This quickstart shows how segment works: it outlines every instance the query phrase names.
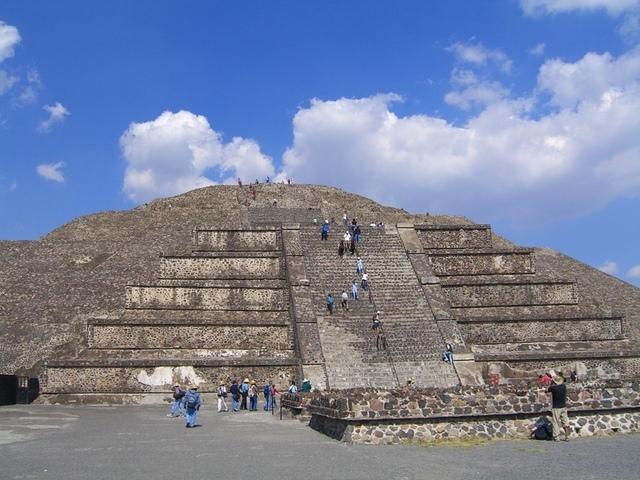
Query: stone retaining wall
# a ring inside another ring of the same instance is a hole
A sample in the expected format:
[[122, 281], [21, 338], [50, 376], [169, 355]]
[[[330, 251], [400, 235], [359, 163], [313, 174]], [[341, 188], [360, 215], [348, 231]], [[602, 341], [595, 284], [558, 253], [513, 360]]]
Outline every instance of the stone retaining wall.
[[442, 284], [448, 296], [452, 307], [476, 307], [499, 306], [534, 305], [577, 304], [577, 301], [573, 283], [556, 283], [546, 282], [544, 283], [508, 283], [502, 284], [498, 283], [490, 284]]
[[162, 257], [160, 264], [160, 278], [187, 279], [222, 279], [245, 278], [258, 278], [263, 279], [280, 278], [282, 274], [282, 266], [279, 257]]
[[214, 345], [218, 348], [235, 349], [250, 349], [291, 350], [293, 346], [289, 326], [255, 326], [177, 325], [94, 325], [89, 327], [89, 348], [125, 349], [196, 348], [210, 348]]
[[442, 249], [465, 248], [484, 248], [491, 244], [491, 231], [489, 225], [466, 225], [446, 226], [416, 225], [415, 227], [422, 244], [425, 249]]
[[535, 273], [534, 258], [529, 249], [524, 251], [502, 252], [452, 253], [453, 252], [442, 253], [432, 252], [428, 254], [429, 263], [434, 273], [439, 276], [444, 275], [472, 275], [505, 274], [524, 274]]
[[194, 244], [198, 247], [204, 249], [218, 251], [272, 251], [279, 250], [278, 239], [277, 233], [274, 229], [261, 231], [261, 230], [213, 230], [197, 228], [194, 233]]
[[[439, 390], [395, 390], [391, 391], [357, 390], [342, 392], [315, 393], [308, 403], [308, 409], [312, 416], [310, 426], [334, 438], [355, 443], [397, 443], [410, 440], [436, 440], [450, 438], [479, 437], [492, 438], [513, 437], [528, 438], [536, 420], [550, 411], [550, 396], [543, 388], [511, 385], [495, 387], [461, 387]], [[588, 386], [580, 384], [568, 384], [568, 405], [570, 412], [573, 436], [587, 436], [603, 433], [640, 431], [640, 385], [636, 384], [611, 383]]]

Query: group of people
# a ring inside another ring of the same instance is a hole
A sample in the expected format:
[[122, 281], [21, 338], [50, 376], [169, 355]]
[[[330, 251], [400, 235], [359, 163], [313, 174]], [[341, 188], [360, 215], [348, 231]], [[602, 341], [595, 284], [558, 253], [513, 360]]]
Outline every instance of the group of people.
[[[229, 386], [224, 380], [220, 382], [217, 389], [217, 413], [228, 412], [227, 398], [231, 396], [231, 411], [236, 412], [241, 410], [258, 411], [259, 392], [263, 394], [264, 401], [263, 406], [264, 411], [271, 411], [277, 409], [277, 397], [280, 393], [275, 384], [270, 381], [259, 390], [256, 380], [250, 381], [247, 377], [240, 383], [234, 379]], [[202, 404], [202, 399], [197, 385], [190, 385], [187, 389], [183, 389], [180, 384], [175, 384], [172, 388], [173, 400], [168, 417], [185, 417], [187, 429], [196, 426], [196, 416]], [[299, 392], [307, 393], [312, 391], [311, 382], [305, 377], [299, 390], [295, 381], [291, 381], [287, 394], [295, 395]]]

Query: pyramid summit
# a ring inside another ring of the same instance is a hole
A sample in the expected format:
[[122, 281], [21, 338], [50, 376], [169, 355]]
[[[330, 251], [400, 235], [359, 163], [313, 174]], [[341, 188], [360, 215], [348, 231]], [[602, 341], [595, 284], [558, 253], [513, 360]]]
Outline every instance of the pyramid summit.
[[[418, 386], [442, 388], [529, 379], [546, 370], [576, 371], [585, 378], [634, 378], [640, 370], [640, 290], [560, 253], [542, 248], [522, 248], [492, 233], [490, 225], [480, 225], [462, 217], [408, 213], [332, 187], [305, 185], [264, 184], [253, 186], [210, 186], [120, 212], [105, 212], [78, 218], [35, 241], [0, 241], [0, 290], [1, 374], [39, 378], [40, 401], [74, 401], [112, 403], [163, 400], [172, 383], [198, 383], [203, 393], [213, 393], [220, 380], [245, 377], [286, 386], [292, 380], [310, 379], [317, 389], [344, 389], [356, 387], [396, 388], [413, 378]], [[344, 213], [360, 225], [362, 239], [340, 257], [337, 246], [350, 226], [343, 224]], [[340, 297], [356, 281], [359, 299], [348, 299], [349, 311], [339, 309]], [[370, 322], [379, 311], [386, 343], [382, 349]], [[362, 258], [370, 288], [363, 292], [355, 258]], [[447, 342], [452, 345], [456, 361], [452, 366], [440, 359]], [[325, 302], [329, 292], [337, 299], [331, 315]], [[326, 220], [330, 225], [328, 240], [322, 240], [320, 230]]]

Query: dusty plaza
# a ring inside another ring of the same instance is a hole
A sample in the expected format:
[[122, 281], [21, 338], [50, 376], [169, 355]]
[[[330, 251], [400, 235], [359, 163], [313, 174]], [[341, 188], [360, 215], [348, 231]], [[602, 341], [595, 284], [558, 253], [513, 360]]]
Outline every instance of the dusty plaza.
[[520, 441], [499, 441], [453, 445], [376, 447], [336, 442], [296, 421], [279, 419], [263, 412], [219, 415], [208, 405], [200, 413], [201, 428], [186, 430], [181, 420], [165, 417], [166, 409], [154, 406], [124, 407], [50, 406], [24, 406], [2, 407], [0, 411], [0, 461], [3, 479], [124, 479], [141, 480], [187, 476], [196, 480], [216, 478], [255, 478], [274, 479], [288, 477], [315, 479], [329, 478], [361, 480], [390, 476], [399, 479], [493, 479], [497, 480], [550, 478], [559, 476], [593, 480], [605, 478], [637, 479], [637, 453], [640, 446], [640, 435], [634, 434], [582, 439], [567, 443]]

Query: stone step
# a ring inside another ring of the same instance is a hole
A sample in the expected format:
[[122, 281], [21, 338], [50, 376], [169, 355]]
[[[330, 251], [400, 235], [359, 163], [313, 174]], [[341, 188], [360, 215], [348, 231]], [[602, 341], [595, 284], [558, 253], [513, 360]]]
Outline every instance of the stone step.
[[254, 228], [242, 230], [236, 230], [232, 229], [226, 230], [213, 227], [203, 227], [195, 228], [193, 242], [196, 250], [213, 251], [233, 251], [237, 252], [246, 251], [276, 251], [280, 250], [280, 240], [279, 229], [274, 227]]
[[443, 225], [419, 224], [414, 227], [425, 249], [446, 249], [469, 248], [486, 248], [491, 245], [492, 241], [491, 229], [490, 225], [474, 224], [459, 224]]
[[253, 279], [159, 279], [152, 282], [154, 286], [172, 287], [217, 288], [233, 288], [237, 289], [244, 288], [249, 289], [253, 288], [262, 289], [266, 288], [279, 289], [285, 289], [289, 287], [286, 279], [283, 277], [281, 278]]
[[484, 248], [473, 250], [467, 249], [451, 250], [453, 249], [432, 250], [428, 252], [428, 261], [435, 275], [444, 276], [489, 275], [516, 274], [535, 274], [535, 263], [532, 249], [488, 249]]
[[320, 224], [324, 221], [321, 210], [317, 208], [285, 208], [277, 207], [264, 207], [266, 208], [252, 207], [248, 208], [248, 212], [249, 220], [252, 225], [271, 224], [295, 223], [308, 225], [312, 224], [315, 218]]
[[280, 256], [260, 257], [246, 257], [238, 256], [234, 257], [222, 256], [165, 256], [160, 259], [160, 277], [168, 279], [266, 279], [284, 278], [284, 267]]
[[266, 346], [259, 348], [244, 349], [229, 347], [218, 347], [200, 348], [195, 344], [193, 347], [183, 348], [132, 348], [128, 347], [90, 348], [83, 351], [80, 357], [85, 361], [89, 360], [94, 361], [110, 362], [116, 359], [120, 361], [129, 360], [143, 360], [163, 364], [163, 362], [191, 362], [195, 359], [201, 359], [218, 360], [250, 358], [248, 359], [265, 358], [291, 359], [296, 356], [291, 344], [279, 349]]
[[126, 309], [137, 308], [213, 310], [288, 310], [288, 291], [284, 289], [262, 288], [234, 288], [212, 287], [191, 287], [147, 285], [127, 285], [126, 290]]

